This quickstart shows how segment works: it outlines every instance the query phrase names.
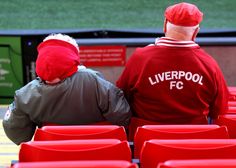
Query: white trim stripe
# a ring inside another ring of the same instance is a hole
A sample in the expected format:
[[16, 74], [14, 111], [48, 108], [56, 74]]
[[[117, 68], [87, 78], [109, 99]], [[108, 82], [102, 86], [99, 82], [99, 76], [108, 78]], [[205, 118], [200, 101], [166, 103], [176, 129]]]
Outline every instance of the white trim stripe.
[[176, 47], [196, 47], [200, 46], [193, 41], [180, 41], [169, 38], [163, 37], [161, 38], [157, 38], [155, 42], [155, 45], [157, 46], [161, 46]]
[[162, 46], [175, 47], [194, 47], [199, 46], [195, 44], [181, 45], [167, 44], [165, 44], [167, 43], [157, 43], [156, 46]]

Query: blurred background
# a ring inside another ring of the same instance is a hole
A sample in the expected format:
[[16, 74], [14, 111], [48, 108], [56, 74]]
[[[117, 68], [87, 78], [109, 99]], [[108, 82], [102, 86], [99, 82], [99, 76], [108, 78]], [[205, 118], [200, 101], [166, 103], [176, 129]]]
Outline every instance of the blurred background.
[[[163, 13], [167, 6], [183, 1], [177, 0], [99, 0], [39, 0], [41, 1], [33, 0], [0, 0], [0, 4], [1, 8], [0, 13], [0, 29], [4, 30], [15, 29], [89, 29], [93, 28], [110, 29], [124, 29], [128, 28], [135, 29], [139, 28], [143, 29], [156, 28], [162, 28], [163, 18]], [[224, 0], [220, 1], [212, 0], [186, 0], [185, 2], [195, 3], [204, 14], [204, 22], [201, 24], [204, 29], [222, 28], [227, 29], [236, 27], [235, 17], [236, 13], [235, 7], [236, 5], [236, 0]]]

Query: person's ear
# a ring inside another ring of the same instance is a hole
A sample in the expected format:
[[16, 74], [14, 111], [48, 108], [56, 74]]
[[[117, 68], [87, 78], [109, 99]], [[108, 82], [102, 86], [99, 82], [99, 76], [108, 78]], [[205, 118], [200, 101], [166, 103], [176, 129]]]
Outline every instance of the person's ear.
[[192, 41], [194, 41], [197, 35], [200, 30], [200, 27], [197, 27], [194, 31], [192, 38]]
[[163, 32], [166, 33], [167, 29], [167, 19], [165, 18], [163, 26]]

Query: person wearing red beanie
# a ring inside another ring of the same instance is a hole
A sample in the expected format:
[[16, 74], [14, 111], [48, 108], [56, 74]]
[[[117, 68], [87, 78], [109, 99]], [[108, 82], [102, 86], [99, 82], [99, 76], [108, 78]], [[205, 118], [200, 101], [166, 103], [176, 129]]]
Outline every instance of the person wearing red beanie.
[[124, 96], [123, 92], [113, 84], [104, 79], [100, 73], [92, 70], [80, 65], [79, 52], [79, 48], [75, 40], [69, 36], [61, 34], [52, 34], [45, 38], [43, 42], [38, 45], [38, 56], [36, 62], [36, 72], [39, 78], [37, 78], [15, 92], [15, 96], [14, 100], [9, 106], [3, 121], [3, 127], [6, 134], [16, 145], [30, 140], [33, 136], [36, 128], [46, 124], [67, 125], [94, 124], [104, 121], [113, 124], [127, 126], [131, 117], [131, 113], [129, 105]]
[[122, 89], [131, 107], [132, 113], [136, 117], [162, 124], [207, 124], [209, 119], [216, 119], [219, 115], [227, 112], [228, 93], [227, 86], [223, 75], [216, 61], [208, 54], [194, 41], [199, 30], [199, 25], [203, 19], [203, 14], [196, 5], [183, 2], [171, 6], [166, 9], [164, 15], [165, 17], [163, 29], [166, 37], [157, 38], [155, 43], [142, 48], [137, 48], [129, 59], [123, 72], [116, 83], [118, 87]]

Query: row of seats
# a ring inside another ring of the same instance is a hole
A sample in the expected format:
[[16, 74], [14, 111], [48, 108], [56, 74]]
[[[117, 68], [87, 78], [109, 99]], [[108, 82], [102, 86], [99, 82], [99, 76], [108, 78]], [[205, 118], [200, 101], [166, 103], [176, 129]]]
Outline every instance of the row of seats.
[[[103, 125], [96, 130], [96, 132], [88, 126], [67, 126], [65, 129], [63, 126], [61, 131], [61, 127], [55, 126], [45, 126], [40, 129], [37, 129], [36, 134], [35, 132], [34, 140], [40, 140], [40, 137], [44, 137], [44, 140], [56, 140], [61, 139], [59, 140], [68, 139], [88, 139], [93, 138], [94, 134], [98, 138], [113, 138], [114, 134], [117, 134], [116, 138], [120, 140], [127, 140], [127, 136], [124, 128], [123, 127], [115, 126], [115, 125], [112, 127]], [[215, 119], [215, 124], [225, 126], [227, 127], [230, 138], [236, 138], [236, 130], [234, 129], [236, 126], [236, 115], [232, 114], [226, 114], [224, 115], [220, 115], [218, 119], [216, 121]], [[131, 122], [129, 130], [128, 138], [129, 142], [134, 140], [134, 135], [138, 127], [142, 126], [143, 125], [158, 125], [157, 123], [133, 117], [131, 120]], [[80, 132], [78, 132], [77, 127], [81, 128], [80, 129]]]
[[159, 164], [157, 168], [235, 168], [236, 166], [236, 159], [190, 159], [188, 160], [172, 160], [166, 161], [163, 163]]
[[76, 167], [81, 168], [89, 167], [98, 168], [138, 168], [138, 164], [132, 163], [132, 157], [131, 150], [124, 127], [120, 126], [112, 125], [82, 125], [78, 126], [44, 126], [36, 130], [33, 141], [22, 143], [20, 147], [18, 163], [12, 165], [13, 168], [28, 167], [36, 168], [43, 167], [47, 167], [72, 168]]
[[[62, 160], [68, 161], [79, 160], [122, 160], [131, 163], [131, 150], [128, 142], [125, 137], [125, 131], [123, 127], [111, 125], [104, 126], [45, 126], [37, 130], [33, 141], [30, 142], [22, 143], [19, 153], [19, 163], [13, 166], [18, 166], [18, 164], [27, 162], [63, 161]], [[145, 125], [137, 129], [134, 140], [134, 154], [135, 158], [140, 158], [140, 164], [145, 168], [154, 167], [158, 165], [158, 163], [166, 160], [173, 159], [168, 153], [164, 157], [163, 153], [164, 151], [168, 152], [167, 147], [163, 149], [160, 153], [162, 157], [158, 156], [160, 146], [159, 142], [167, 141], [162, 139], [176, 139], [172, 142], [181, 142], [180, 139], [185, 139], [182, 144], [187, 144], [184, 142], [192, 142], [192, 140], [198, 138], [191, 147], [191, 148], [204, 139], [198, 139], [201, 138], [208, 139], [206, 146], [209, 144], [215, 152], [224, 153], [225, 148], [217, 143], [217, 145], [210, 145], [215, 140], [221, 138], [225, 143], [229, 136], [225, 126], [211, 125]], [[201, 145], [202, 153], [209, 149], [202, 150], [204, 149]], [[169, 149], [172, 154], [174, 149]], [[189, 149], [185, 149], [187, 155]], [[174, 153], [179, 156], [178, 152]], [[73, 133], [72, 140], [70, 139]], [[111, 138], [109, 139], [102, 139], [104, 138]], [[104, 134], [104, 137], [100, 136]]]
[[12, 168], [138, 168], [138, 165], [127, 161], [119, 160], [90, 160], [88, 161], [56, 161], [44, 162], [46, 161], [40, 162], [23, 162], [17, 163], [12, 166]]
[[142, 150], [140, 156], [140, 163], [143, 168], [156, 168], [159, 164], [164, 162], [168, 160], [176, 160], [180, 159], [184, 160], [193, 159], [236, 159], [236, 139], [190, 139], [178, 140], [174, 139], [170, 140], [163, 140], [153, 139], [145, 142]]
[[144, 142], [145, 142], [152, 139], [200, 139], [229, 139], [229, 135], [226, 127], [224, 126], [212, 125], [144, 125], [146, 126], [138, 127], [134, 139], [134, 158], [139, 158], [140, 156], [141, 150], [143, 146]]
[[[112, 161], [108, 160], [102, 161], [62, 161], [42, 162], [34, 162], [22, 163], [18, 163], [13, 166], [13, 168], [138, 168], [138, 166], [137, 165], [126, 161], [122, 161], [114, 160]], [[169, 160], [162, 163], [158, 164], [157, 168], [235, 168], [236, 166], [236, 159], [191, 159], [187, 160]]]
[[[216, 139], [221, 138], [228, 139], [229, 135], [226, 126], [210, 125], [144, 125], [146, 126], [138, 127], [134, 139], [134, 154], [135, 158], [138, 158], [142, 146], [145, 141], [156, 138], [161, 139], [194, 139], [198, 138], [211, 139]], [[59, 140], [86, 139], [118, 139], [121, 141], [127, 141], [126, 133], [123, 127], [119, 126], [111, 125], [104, 126], [45, 126], [39, 129], [37, 129], [34, 137], [34, 141], [55, 141]], [[31, 141], [27, 143], [32, 143]]]
[[[234, 88], [231, 88], [231, 98], [229, 102], [229, 110], [227, 115], [222, 115], [219, 119], [215, 121], [216, 125], [159, 125], [155, 122], [142, 120], [143, 119], [132, 118], [129, 130], [128, 139], [124, 127], [112, 125], [80, 126], [45, 126], [35, 131], [34, 141], [22, 143], [19, 153], [19, 158], [18, 163], [14, 164], [12, 167], [69, 167], [117, 167], [137, 168], [138, 164], [132, 163], [135, 159], [139, 160], [142, 168], [174, 168], [175, 165], [188, 167], [186, 160], [190, 164], [200, 159], [208, 159], [210, 163], [214, 163], [211, 159], [221, 159], [221, 162], [230, 161], [229, 166], [233, 166], [236, 161], [236, 139], [228, 139], [236, 137], [236, 134], [233, 128], [236, 120], [236, 102], [234, 98]], [[130, 145], [129, 141], [133, 141], [133, 145]], [[134, 145], [134, 151], [132, 147]]]
[[[134, 150], [135, 156], [140, 158], [140, 163], [142, 166], [142, 168], [236, 168], [236, 149], [235, 151], [236, 136], [236, 87], [229, 87], [230, 97], [230, 101], [228, 102], [229, 108], [228, 112], [224, 115], [220, 115], [218, 119], [213, 122], [219, 126], [215, 125], [215, 132], [211, 129], [203, 131], [204, 133], [208, 132], [208, 135], [204, 136], [203, 134], [198, 136], [197, 134], [201, 133], [201, 131], [195, 134], [193, 130], [188, 133], [181, 134], [182, 130], [177, 129], [182, 126], [171, 126], [171, 130], [167, 133], [161, 129], [153, 131], [153, 126], [148, 126], [138, 127], [137, 131], [134, 137]], [[188, 126], [185, 128], [190, 127], [189, 130], [191, 130], [191, 126]], [[220, 134], [215, 134], [217, 132]]]

